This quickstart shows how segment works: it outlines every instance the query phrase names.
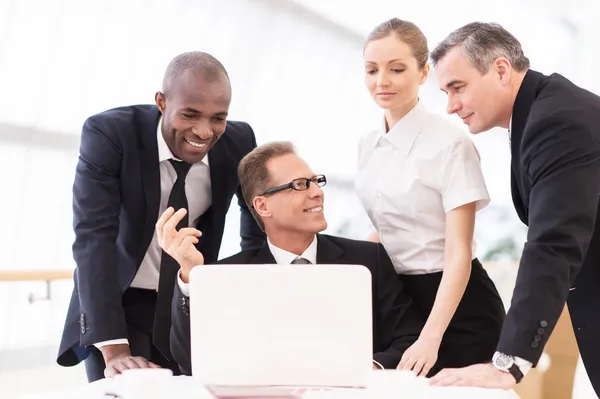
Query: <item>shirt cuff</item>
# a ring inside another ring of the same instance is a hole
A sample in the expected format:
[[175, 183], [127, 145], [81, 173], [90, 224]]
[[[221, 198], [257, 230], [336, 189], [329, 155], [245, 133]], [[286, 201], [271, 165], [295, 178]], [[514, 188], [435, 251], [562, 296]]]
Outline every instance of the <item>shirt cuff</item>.
[[95, 347], [99, 349], [105, 346], [109, 345], [113, 345], [122, 344], [129, 345], [128, 340], [129, 339], [116, 339], [104, 341], [99, 342], [94, 344]]
[[514, 356], [514, 361], [516, 365], [517, 365], [524, 376], [529, 372], [532, 366], [532, 363], [524, 359]]
[[183, 282], [180, 276], [181, 272], [181, 268], [178, 272], [177, 277], [177, 283], [179, 288], [181, 292], [184, 296], [189, 297], [189, 284]]
[[380, 363], [374, 360], [372, 362], [381, 369], [383, 370], [384, 368]]

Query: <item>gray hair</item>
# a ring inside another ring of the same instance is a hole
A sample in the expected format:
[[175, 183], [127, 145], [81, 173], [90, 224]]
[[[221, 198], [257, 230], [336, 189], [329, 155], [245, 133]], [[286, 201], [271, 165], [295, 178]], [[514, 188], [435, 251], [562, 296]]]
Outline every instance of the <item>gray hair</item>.
[[450, 33], [431, 53], [431, 59], [434, 66], [454, 48], [460, 46], [462, 52], [477, 70], [482, 74], [486, 74], [494, 60], [500, 57], [506, 57], [516, 71], [522, 72], [528, 69], [530, 65], [529, 59], [524, 54], [520, 42], [510, 33], [500, 25], [495, 23], [472, 22]]
[[162, 90], [165, 95], [168, 95], [173, 81], [187, 70], [193, 70], [200, 71], [206, 79], [210, 82], [217, 80], [222, 76], [229, 78], [227, 72], [222, 64], [214, 57], [210, 54], [198, 51], [193, 51], [180, 54], [173, 59], [168, 65], [164, 75], [162, 86]]

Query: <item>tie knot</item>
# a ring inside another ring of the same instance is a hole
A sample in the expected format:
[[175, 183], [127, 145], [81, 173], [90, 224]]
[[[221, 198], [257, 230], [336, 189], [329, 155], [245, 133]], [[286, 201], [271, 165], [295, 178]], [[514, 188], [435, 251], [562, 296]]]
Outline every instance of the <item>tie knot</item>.
[[297, 257], [290, 263], [293, 264], [311, 264], [313, 263], [306, 259], [301, 257]]
[[186, 162], [173, 159], [169, 159], [170, 162], [175, 170], [177, 174], [177, 178], [182, 180], [186, 180], [185, 179], [192, 165]]

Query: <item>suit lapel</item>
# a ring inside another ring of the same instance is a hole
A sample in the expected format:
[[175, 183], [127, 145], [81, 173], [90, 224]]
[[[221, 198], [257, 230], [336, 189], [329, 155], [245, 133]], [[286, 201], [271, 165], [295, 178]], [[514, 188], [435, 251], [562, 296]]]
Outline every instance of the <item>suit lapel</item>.
[[146, 212], [144, 234], [142, 243], [143, 253], [149, 245], [152, 238], [160, 204], [160, 177], [158, 151], [157, 136], [157, 132], [158, 122], [161, 116], [160, 112], [155, 106], [148, 110], [147, 116], [143, 119], [140, 141], [140, 157], [141, 175], [143, 184], [146, 207]]
[[[523, 223], [527, 225], [527, 212], [523, 197], [522, 197], [520, 188], [519, 187], [520, 178], [516, 174], [520, 172], [515, 170], [515, 166], [511, 166], [511, 195], [515, 209], [519, 218]], [[510, 162], [514, 162], [514, 159]]]
[[531, 70], [526, 73], [514, 103], [513, 109], [511, 133], [511, 153], [514, 158], [520, 159], [520, 146], [523, 133], [526, 126], [530, 111], [536, 96], [538, 87], [544, 75], [538, 72]]
[[512, 125], [510, 134], [511, 140], [511, 192], [514, 206], [521, 221], [526, 224], [528, 219], [528, 212], [524, 190], [521, 162], [521, 146], [522, 138], [532, 106], [537, 94], [538, 86], [545, 75], [529, 69], [526, 74], [517, 95], [513, 109]]
[[343, 249], [329, 239], [325, 236], [317, 234], [317, 264], [336, 264], [340, 263], [340, 259], [344, 253]]
[[276, 262], [273, 256], [268, 247], [268, 244], [265, 242], [262, 247], [258, 249], [255, 255], [250, 259], [249, 264], [275, 264]]
[[226, 201], [228, 190], [231, 185], [229, 181], [232, 175], [237, 176], [237, 171], [229, 170], [238, 166], [230, 158], [227, 148], [225, 133], [210, 151], [208, 155], [209, 159], [211, 184], [211, 189], [212, 205], [215, 216], [221, 213], [225, 213], [229, 205]]

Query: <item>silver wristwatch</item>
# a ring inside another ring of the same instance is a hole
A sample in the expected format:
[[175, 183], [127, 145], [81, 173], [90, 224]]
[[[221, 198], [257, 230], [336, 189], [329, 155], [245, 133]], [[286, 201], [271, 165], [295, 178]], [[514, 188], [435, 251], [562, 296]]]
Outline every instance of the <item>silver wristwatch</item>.
[[524, 376], [522, 372], [519, 367], [515, 364], [514, 357], [509, 355], [504, 354], [499, 352], [496, 352], [493, 357], [492, 362], [493, 366], [497, 369], [503, 372], [510, 373], [515, 379], [517, 384], [522, 380]]

